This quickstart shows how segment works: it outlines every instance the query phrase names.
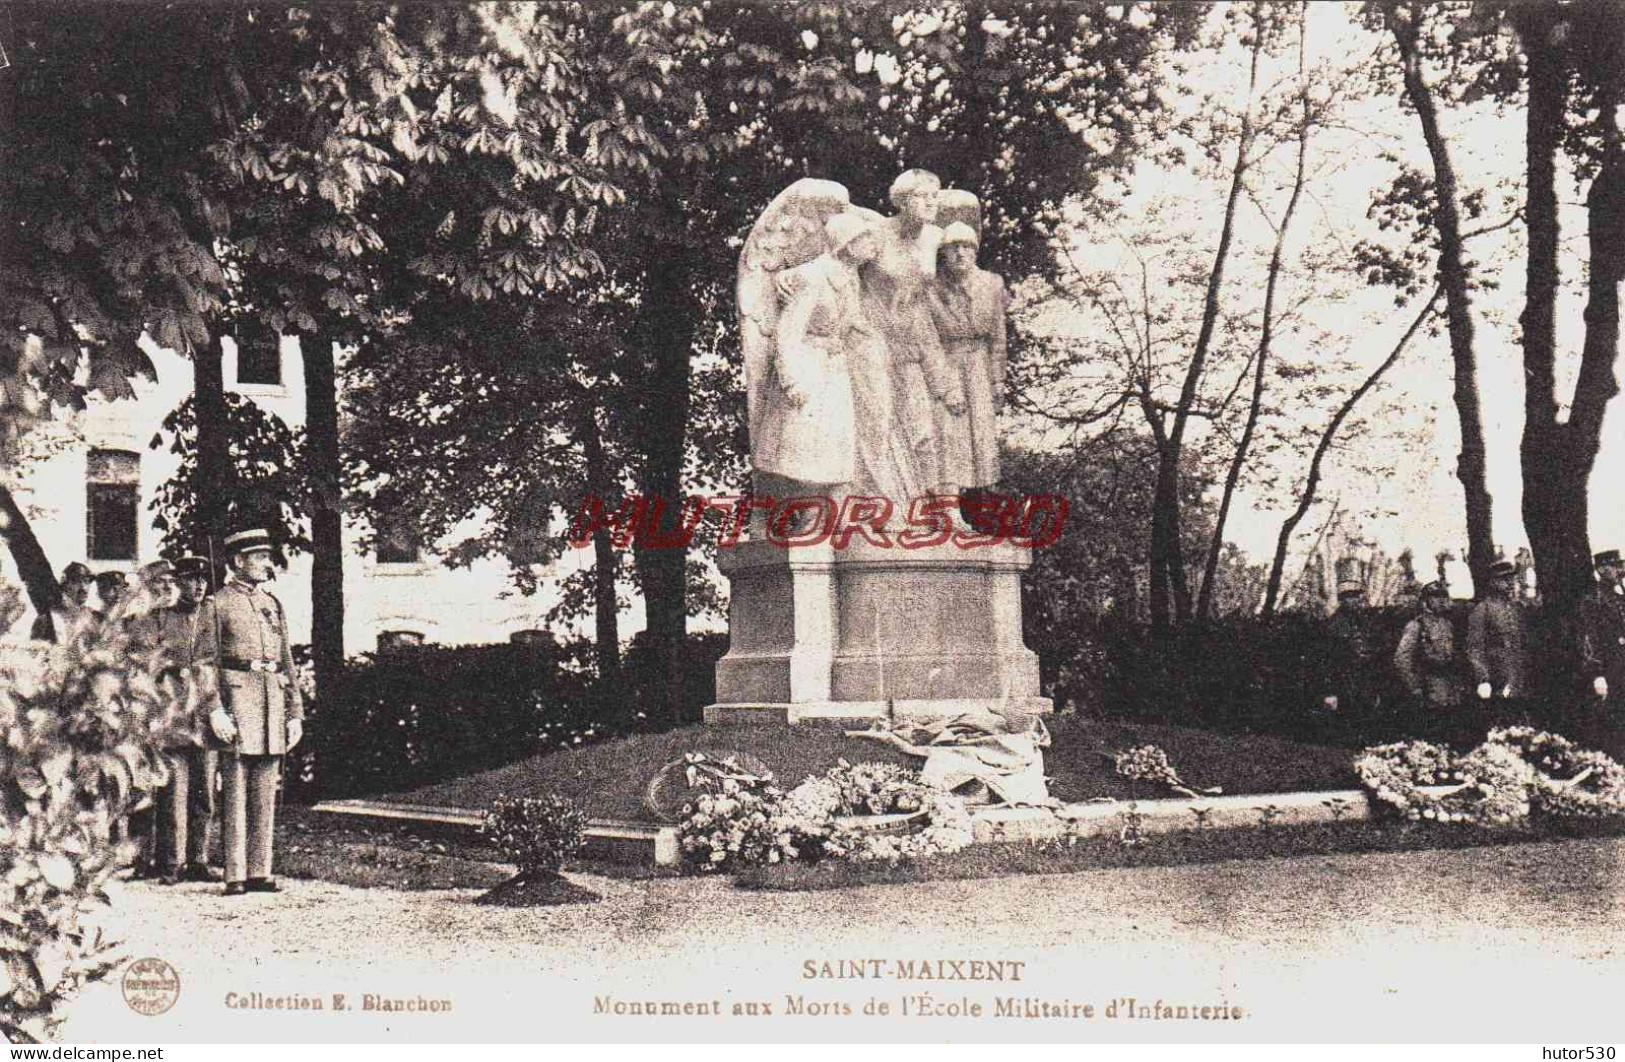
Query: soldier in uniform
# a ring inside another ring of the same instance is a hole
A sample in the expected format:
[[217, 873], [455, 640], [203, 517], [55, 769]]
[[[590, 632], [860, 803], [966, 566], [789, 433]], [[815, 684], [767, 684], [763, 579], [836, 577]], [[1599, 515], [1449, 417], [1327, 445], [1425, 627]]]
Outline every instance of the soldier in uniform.
[[1517, 566], [1512, 561], [1500, 560], [1491, 564], [1491, 591], [1474, 606], [1469, 616], [1467, 642], [1468, 659], [1476, 686], [1475, 695], [1488, 716], [1480, 722], [1489, 725], [1526, 722], [1524, 701], [1529, 691], [1528, 657], [1530, 637], [1527, 615], [1516, 597]]
[[1335, 657], [1330, 666], [1331, 687], [1322, 695], [1322, 711], [1339, 715], [1352, 727], [1369, 720], [1368, 716], [1377, 706], [1372, 695], [1374, 659], [1369, 631], [1364, 584], [1359, 579], [1341, 579], [1338, 584], [1338, 606], [1327, 622], [1327, 629], [1335, 644]]
[[1446, 584], [1440, 579], [1422, 588], [1422, 611], [1404, 627], [1395, 656], [1395, 666], [1405, 686], [1421, 709], [1420, 716], [1430, 734], [1454, 742], [1477, 736], [1463, 733], [1461, 706], [1461, 662], [1458, 655], [1454, 628], [1449, 615], [1449, 596]]
[[1599, 748], [1617, 758], [1625, 751], [1622, 732], [1625, 726], [1625, 656], [1625, 563], [1618, 549], [1596, 553], [1594, 563], [1598, 577], [1597, 587], [1581, 602], [1579, 649], [1582, 675], [1588, 687], [1583, 695], [1588, 703], [1581, 711], [1575, 738]]
[[102, 607], [95, 612], [98, 617], [104, 619], [113, 614], [119, 603], [127, 596], [128, 590], [126, 576], [122, 571], [110, 570], [95, 576], [95, 582]]
[[76, 561], [65, 566], [60, 581], [62, 605], [49, 616], [43, 615], [36, 617], [31, 633], [35, 640], [53, 641], [53, 631], [56, 639], [61, 639], [69, 625], [89, 614], [88, 601], [91, 588], [96, 580], [87, 565]]
[[216, 705], [209, 718], [210, 730], [226, 748], [221, 754], [223, 821], [226, 869], [226, 895], [280, 891], [271, 875], [276, 801], [283, 758], [302, 738], [303, 706], [296, 684], [284, 612], [279, 601], [260, 587], [272, 577], [271, 539], [263, 529], [229, 535], [225, 542], [230, 568], [229, 582], [203, 603], [197, 616], [194, 665], [215, 672]]
[[[172, 778], [156, 795], [150, 842], [151, 862], [163, 884], [183, 882], [219, 880], [207, 867], [213, 800], [214, 752], [203, 747], [204, 737], [199, 731], [192, 738], [164, 750]], [[166, 561], [155, 562], [142, 570], [143, 583], [169, 601], [164, 607], [156, 608], [140, 619], [149, 638], [164, 648], [171, 664], [164, 673], [176, 679], [193, 665], [194, 623], [207, 583], [207, 564], [199, 558], [186, 556], [172, 565]]]

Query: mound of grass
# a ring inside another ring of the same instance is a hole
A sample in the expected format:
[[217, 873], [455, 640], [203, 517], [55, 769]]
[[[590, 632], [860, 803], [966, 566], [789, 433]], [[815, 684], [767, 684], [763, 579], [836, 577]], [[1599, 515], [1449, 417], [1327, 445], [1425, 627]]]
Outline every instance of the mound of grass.
[[[918, 766], [920, 762], [881, 742], [844, 736], [838, 729], [761, 725], [695, 726], [658, 734], [621, 738], [575, 750], [544, 754], [492, 770], [413, 791], [383, 795], [380, 799], [477, 811], [484, 810], [495, 797], [556, 793], [579, 801], [591, 818], [646, 821], [651, 818], [642, 805], [643, 789], [664, 764], [691, 751], [754, 753], [770, 766], [781, 784], [792, 786], [845, 760], [849, 762], [879, 761]], [[1116, 775], [1107, 755], [1141, 744], [1162, 746], [1183, 778], [1194, 787], [1221, 786], [1226, 794], [1260, 795], [1286, 792], [1357, 788], [1349, 751], [1254, 735], [1225, 735], [1178, 726], [1104, 721], [1063, 715], [1048, 721], [1054, 744], [1044, 753], [1051, 794], [1068, 803], [1096, 797], [1142, 799], [1175, 795], [1163, 787], [1131, 782]]]

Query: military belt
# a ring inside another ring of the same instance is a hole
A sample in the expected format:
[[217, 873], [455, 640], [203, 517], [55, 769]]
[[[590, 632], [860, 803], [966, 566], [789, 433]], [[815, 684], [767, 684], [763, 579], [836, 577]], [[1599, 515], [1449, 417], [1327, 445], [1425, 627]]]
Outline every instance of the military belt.
[[219, 662], [219, 666], [225, 669], [238, 671], [275, 674], [280, 673], [281, 669], [280, 662], [265, 660], [248, 660], [229, 658], [222, 658]]

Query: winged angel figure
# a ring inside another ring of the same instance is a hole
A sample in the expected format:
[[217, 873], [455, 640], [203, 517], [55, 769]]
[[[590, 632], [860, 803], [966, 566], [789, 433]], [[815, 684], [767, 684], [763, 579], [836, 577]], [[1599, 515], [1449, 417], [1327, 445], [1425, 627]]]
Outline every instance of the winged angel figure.
[[901, 444], [894, 437], [887, 341], [865, 314], [859, 270], [882, 250], [879, 213], [852, 205], [846, 187], [834, 182], [804, 177], [783, 191], [756, 222], [741, 254], [737, 288], [746, 373], [752, 463], [758, 493], [781, 498], [828, 492], [841, 484], [854, 493], [887, 497], [906, 507], [914, 483], [902, 473]]

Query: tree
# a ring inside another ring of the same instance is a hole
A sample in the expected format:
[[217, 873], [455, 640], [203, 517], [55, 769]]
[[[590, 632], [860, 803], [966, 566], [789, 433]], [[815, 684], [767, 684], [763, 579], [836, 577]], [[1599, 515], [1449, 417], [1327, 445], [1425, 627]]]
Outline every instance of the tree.
[[224, 432], [229, 460], [223, 472], [204, 466], [202, 449], [197, 445], [200, 405], [197, 396], [190, 397], [168, 415], [151, 444], [154, 449], [166, 446], [182, 460], [172, 478], [162, 485], [151, 504], [154, 528], [164, 535], [163, 554], [172, 558], [187, 554], [211, 556], [218, 541], [204, 514], [222, 498], [232, 503], [226, 515], [235, 525], [264, 527], [276, 542], [294, 551], [309, 551], [313, 545], [303, 529], [308, 516], [308, 490], [304, 443], [285, 423], [250, 400], [228, 392], [225, 398]]
[[1461, 193], [1435, 93], [1424, 75], [1423, 27], [1432, 6], [1404, 0], [1384, 0], [1376, 8], [1397, 49], [1404, 96], [1415, 113], [1424, 136], [1432, 168], [1430, 213], [1437, 242], [1437, 267], [1444, 294], [1451, 354], [1455, 370], [1454, 400], [1462, 438], [1456, 473], [1464, 491], [1469, 563], [1476, 588], [1488, 586], [1488, 569], [1494, 558], [1493, 505], [1487, 484], [1483, 421], [1477, 383], [1477, 358], [1471, 302], [1469, 265], [1465, 255]]
[[[1045, 235], [1064, 197], [1091, 190], [1100, 175], [1126, 164], [1137, 123], [1160, 108], [1151, 56], [1188, 33], [1196, 12], [1139, 6], [1077, 9], [1063, 5], [963, 4], [928, 13], [839, 4], [685, 7], [653, 3], [545, 9], [550, 31], [586, 43], [564, 104], [543, 93], [510, 95], [518, 123], [535, 108], [569, 109], [571, 120], [556, 138], [597, 169], [560, 185], [596, 189], [602, 206], [535, 217], [532, 204], [510, 203], [505, 168], [417, 170], [413, 179], [459, 189], [456, 207], [407, 240], [426, 249], [412, 264], [420, 286], [395, 302], [413, 317], [403, 336], [433, 316], [415, 303], [438, 284], [464, 296], [470, 314], [508, 300], [528, 305], [542, 292], [611, 284], [631, 316], [583, 323], [618, 340], [598, 351], [538, 344], [536, 377], [591, 379], [602, 425], [635, 425], [637, 447], [623, 458], [630, 485], [661, 504], [655, 533], [670, 534], [678, 517], [677, 499], [709, 481], [727, 483], [740, 453], [738, 428], [708, 428], [731, 402], [737, 374], [708, 373], [707, 358], [738, 363], [732, 292], [738, 239], [776, 193], [797, 176], [818, 175], [843, 182], [856, 202], [881, 206], [891, 179], [909, 165], [936, 166], [948, 181], [979, 193], [986, 207], [984, 256], [1015, 279], [1046, 266]], [[674, 712], [688, 601], [689, 550], [636, 548], [634, 563]], [[591, 231], [592, 254], [583, 277], [551, 279], [517, 267], [491, 276], [471, 266], [490, 235], [516, 231]], [[531, 422], [535, 434], [558, 440], [578, 430], [584, 421], [560, 405], [551, 418]], [[412, 90], [431, 105], [439, 86], [424, 80]], [[521, 43], [536, 28], [511, 19], [506, 24]], [[507, 328], [523, 315], [499, 308], [491, 318]]]
[[[1589, 487], [1607, 408], [1620, 389], [1615, 371], [1620, 337], [1619, 285], [1625, 277], [1625, 141], [1618, 120], [1625, 55], [1625, 11], [1616, 4], [1587, 1], [1568, 5], [1507, 5], [1505, 9], [1523, 51], [1527, 98], [1526, 178], [1528, 242], [1522, 334], [1526, 387], [1522, 444], [1523, 516], [1544, 595], [1571, 607], [1594, 586], [1589, 535]], [[1555, 330], [1560, 283], [1557, 172], [1560, 153], [1568, 153], [1578, 180], [1591, 179], [1585, 202], [1589, 223], [1585, 333], [1572, 400], [1564, 404], [1557, 394], [1559, 355]]]

